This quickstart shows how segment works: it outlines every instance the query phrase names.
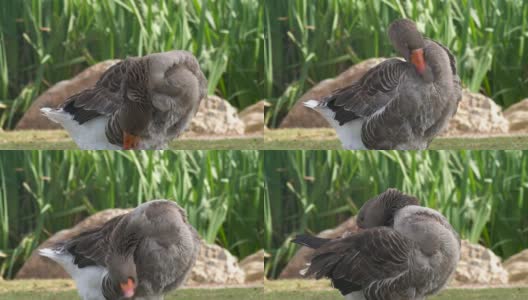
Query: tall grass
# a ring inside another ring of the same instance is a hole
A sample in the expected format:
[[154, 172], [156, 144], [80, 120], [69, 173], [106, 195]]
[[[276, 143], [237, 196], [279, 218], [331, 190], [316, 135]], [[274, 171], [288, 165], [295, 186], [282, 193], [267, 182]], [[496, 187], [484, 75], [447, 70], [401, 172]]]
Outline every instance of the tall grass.
[[265, 46], [266, 73], [273, 74], [267, 82], [267, 97], [274, 105], [267, 117], [268, 124], [273, 127], [278, 126], [285, 115], [299, 97], [316, 83], [324, 79], [334, 77], [351, 65], [371, 57], [390, 56], [396, 55], [387, 38], [386, 29], [394, 19], [405, 17], [416, 21], [420, 30], [427, 36], [437, 40], [449, 47], [457, 58], [458, 69], [465, 86], [474, 91], [479, 91], [491, 97], [499, 104], [506, 107], [528, 97], [528, 17], [528, 2], [521, 0], [484, 1], [458, 0], [437, 1], [433, 0], [418, 1], [408, 0], [325, 0], [317, 1], [295, 0], [290, 1], [268, 0], [265, 6], [267, 20]]
[[0, 152], [0, 252], [8, 256], [0, 261], [0, 273], [9, 278], [13, 277], [18, 269], [34, 248], [53, 233], [72, 226], [86, 216], [108, 208], [129, 208], [149, 200], [164, 198], [176, 201], [186, 210], [191, 223], [207, 242], [221, 245], [240, 258], [244, 257], [263, 247], [261, 239], [262, 217], [262, 196], [263, 188], [262, 161], [257, 151], [166, 151], [139, 152], [31, 151], [7, 152]]
[[43, 0], [28, 0], [20, 1], [0, 0], [0, 103], [4, 108], [0, 115], [0, 127], [13, 128], [35, 97], [52, 84], [71, 77], [86, 67], [106, 59], [120, 58], [176, 49], [184, 49], [193, 52], [199, 59], [201, 66], [209, 80], [209, 93], [216, 93], [227, 99], [238, 108], [243, 108], [260, 100], [265, 89], [263, 82], [264, 75], [260, 66], [263, 60], [262, 46], [263, 42], [263, 8], [259, 0], [228, 0], [222, 1], [200, 0], [68, 0], [61, 1]]
[[463, 238], [480, 243], [490, 248], [501, 257], [506, 258], [528, 247], [528, 152], [514, 151], [427, 151], [423, 152], [321, 151], [269, 151], [264, 153], [266, 181], [265, 204], [272, 213], [265, 215], [265, 247], [272, 255], [272, 259], [266, 266], [268, 276], [275, 278], [295, 252], [296, 247], [288, 241], [296, 234], [306, 232], [316, 233], [334, 227], [356, 213], [365, 201], [390, 187], [394, 187], [419, 198], [422, 205], [436, 209], [443, 213]]

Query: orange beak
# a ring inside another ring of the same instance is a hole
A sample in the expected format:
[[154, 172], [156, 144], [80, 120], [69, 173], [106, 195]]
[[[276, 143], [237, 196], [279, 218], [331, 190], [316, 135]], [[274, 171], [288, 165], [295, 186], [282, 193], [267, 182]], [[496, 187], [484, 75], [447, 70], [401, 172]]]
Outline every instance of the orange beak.
[[418, 49], [416, 49], [412, 51], [411, 56], [411, 63], [415, 66], [417, 70], [420, 74], [424, 74], [426, 67], [426, 65], [424, 57], [424, 53], [422, 48]]
[[130, 278], [129, 277], [127, 283], [120, 283], [120, 286], [122, 290], [123, 294], [125, 298], [131, 298], [134, 296], [135, 290], [135, 286], [136, 288], [134, 281]]
[[138, 136], [133, 135], [126, 132], [123, 132], [123, 149], [126, 150], [136, 149], [138, 146], [140, 141], [140, 137]]

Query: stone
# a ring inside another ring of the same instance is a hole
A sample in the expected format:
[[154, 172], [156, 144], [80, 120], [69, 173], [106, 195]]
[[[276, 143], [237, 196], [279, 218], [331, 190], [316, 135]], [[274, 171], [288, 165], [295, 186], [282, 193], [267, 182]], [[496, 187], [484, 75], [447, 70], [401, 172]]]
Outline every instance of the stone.
[[[285, 268], [284, 268], [279, 276], [280, 279], [284, 279], [303, 278], [299, 273], [300, 270], [304, 269], [309, 258], [314, 250], [307, 247], [302, 246], [296, 253], [289, 262]], [[354, 233], [358, 231], [358, 228], [355, 221], [355, 217], [352, 217], [347, 220], [334, 229], [329, 229], [321, 232], [316, 236], [323, 238], [337, 238], [350, 233]]]
[[509, 283], [511, 284], [524, 285], [528, 285], [528, 249], [527, 249], [507, 259], [503, 264], [504, 268], [506, 269], [509, 274]]
[[503, 134], [509, 132], [509, 123], [502, 113], [502, 108], [498, 105], [490, 98], [478, 93], [473, 93], [466, 89], [464, 89], [462, 99], [459, 104], [457, 112], [454, 117], [450, 120], [448, 127], [442, 134], [444, 136], [453, 136], [491, 134]]
[[221, 285], [228, 285], [243, 284], [245, 281], [245, 273], [239, 266], [237, 258], [232, 255], [229, 251], [215, 244], [211, 245], [203, 243], [201, 249], [199, 256], [193, 269], [185, 285], [190, 286], [194, 286], [202, 284]]
[[239, 114], [240, 119], [244, 122], [245, 126], [245, 134], [263, 134], [264, 126], [265, 126], [264, 121], [264, 109], [270, 105], [268, 101], [262, 100], [242, 110]]
[[243, 135], [245, 131], [245, 124], [238, 116], [237, 111], [228, 101], [213, 95], [202, 100], [197, 113], [192, 120], [190, 125], [187, 131], [189, 131], [193, 134], [200, 135]]
[[30, 107], [25, 113], [21, 120], [17, 124], [15, 129], [19, 130], [24, 129], [61, 129], [60, 125], [57, 124], [44, 117], [40, 111], [40, 108], [45, 107], [56, 107], [63, 103], [67, 98], [84, 90], [87, 88], [94, 86], [104, 72], [113, 65], [119, 62], [119, 60], [107, 60], [89, 67], [71, 79], [58, 82], [35, 99]]
[[387, 59], [383, 58], [371, 58], [352, 66], [338, 76], [332, 79], [327, 79], [320, 82], [312, 88], [299, 99], [282, 121], [279, 127], [282, 128], [313, 128], [330, 127], [326, 120], [313, 110], [303, 106], [303, 102], [309, 100], [319, 100], [337, 89], [345, 87], [360, 79], [368, 70]]
[[466, 240], [462, 240], [461, 245], [461, 258], [453, 278], [450, 284], [451, 286], [472, 285], [490, 286], [491, 285], [503, 285], [508, 283], [508, 273], [501, 263], [501, 259], [490, 250], [483, 246], [478, 244], [473, 244]]
[[246, 275], [245, 280], [246, 283], [252, 283], [257, 282], [262, 283], [265, 277], [264, 268], [264, 258], [270, 256], [262, 249], [257, 252], [244, 258], [240, 263], [240, 266], [244, 271]]
[[527, 98], [511, 106], [504, 111], [504, 117], [509, 120], [510, 126], [510, 132], [515, 133], [528, 133], [528, 98]]
[[[245, 273], [239, 266], [236, 258], [225, 249], [216, 245], [208, 245], [202, 241], [202, 247], [196, 263], [185, 285], [212, 284], [242, 284], [245, 280]], [[50, 279], [71, 278], [60, 265], [47, 258], [41, 257], [35, 250], [16, 275], [15, 279]], [[114, 217], [131, 211], [131, 209], [107, 209], [86, 218], [72, 228], [63, 230], [58, 232], [41, 244], [38, 248], [48, 247], [58, 242], [72, 237], [88, 229], [102, 224]]]

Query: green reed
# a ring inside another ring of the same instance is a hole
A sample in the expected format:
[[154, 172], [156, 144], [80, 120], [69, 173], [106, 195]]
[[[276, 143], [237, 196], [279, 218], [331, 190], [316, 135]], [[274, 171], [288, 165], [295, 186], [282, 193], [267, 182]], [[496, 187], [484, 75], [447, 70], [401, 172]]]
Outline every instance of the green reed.
[[263, 57], [261, 49], [264, 37], [263, 8], [258, 0], [228, 0], [222, 1], [200, 0], [102, 0], [66, 0], [62, 1], [42, 0], [26, 0], [20, 1], [0, 0], [0, 109], [0, 126], [12, 129], [34, 99], [47, 88], [58, 81], [70, 78], [88, 66], [107, 59], [122, 58], [175, 49], [183, 49], [193, 52], [199, 59], [201, 66], [209, 80], [209, 93], [215, 93], [227, 99], [240, 110], [258, 101], [264, 93], [263, 74], [260, 67]]
[[265, 9], [269, 21], [266, 25], [266, 49], [272, 49], [264, 53], [268, 62], [265, 66], [266, 72], [273, 74], [272, 89], [268, 88], [266, 97], [274, 104], [267, 117], [268, 124], [275, 128], [300, 96], [319, 81], [336, 76], [351, 65], [372, 57], [388, 57], [396, 55], [386, 36], [386, 29], [394, 19], [405, 17], [415, 20], [420, 30], [427, 36], [437, 40], [449, 47], [457, 58], [458, 69], [465, 86], [474, 91], [479, 91], [491, 97], [499, 104], [506, 107], [528, 97], [528, 74], [525, 69], [528, 64], [528, 49], [525, 45], [528, 39], [528, 2], [520, 0], [480, 1], [464, 0], [426, 1], [400, 0], [326, 0], [318, 1], [296, 0], [288, 1], [268, 0]]
[[38, 151], [2, 151], [0, 157], [0, 253], [6, 254], [5, 258], [0, 257], [0, 273], [9, 278], [13, 277], [18, 269], [34, 248], [55, 232], [72, 226], [87, 216], [108, 208], [128, 208], [153, 199], [170, 199], [179, 203], [187, 212], [189, 220], [207, 242], [221, 245], [240, 258], [244, 257], [263, 247], [261, 239], [263, 177], [262, 172], [262, 162], [257, 151], [146, 151], [142, 152]]
[[263, 154], [267, 186], [265, 202], [272, 214], [265, 214], [267, 237], [265, 246], [273, 257], [266, 266], [268, 276], [273, 278], [279, 275], [281, 270], [298, 248], [288, 242], [294, 235], [305, 232], [314, 233], [334, 227], [356, 213], [365, 201], [391, 187], [397, 188], [420, 199], [422, 205], [436, 209], [443, 213], [464, 239], [480, 243], [490, 248], [501, 257], [506, 258], [528, 247], [528, 152], [514, 151], [442, 151], [406, 152], [392, 151], [384, 152], [360, 151], [268, 151]]

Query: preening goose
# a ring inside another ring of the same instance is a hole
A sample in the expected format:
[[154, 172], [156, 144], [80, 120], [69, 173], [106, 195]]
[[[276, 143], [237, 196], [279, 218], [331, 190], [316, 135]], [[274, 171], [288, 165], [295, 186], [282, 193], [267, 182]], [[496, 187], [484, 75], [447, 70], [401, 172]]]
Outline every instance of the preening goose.
[[167, 143], [181, 134], [197, 111], [200, 101], [207, 95], [207, 81], [201, 70], [195, 57], [188, 51], [174, 51], [152, 54], [142, 57], [128, 58], [113, 66], [106, 71], [93, 88], [87, 89], [69, 98], [58, 108], [41, 108], [42, 113], [51, 120], [62, 125], [81, 149], [111, 150], [126, 149], [159, 149], [167, 147]]
[[424, 39], [412, 21], [405, 19], [393, 21], [388, 30], [389, 40], [405, 61], [395, 58], [386, 60], [370, 70], [358, 81], [344, 88], [337, 90], [320, 101], [312, 100], [304, 102], [305, 106], [318, 111], [336, 131], [336, 132], [345, 149], [426, 149], [434, 137], [444, 129], [455, 112], [462, 96], [460, 79], [457, 74], [455, 58], [447, 48], [439, 43], [429, 39]]
[[87, 300], [141, 299], [163, 299], [164, 294], [182, 284], [194, 264], [200, 248], [200, 239], [194, 228], [188, 223], [184, 210], [172, 201], [155, 200], [140, 205], [129, 213], [113, 218], [100, 227], [82, 233], [53, 247], [39, 250], [40, 255], [48, 257], [61, 265], [73, 278], [82, 299]]
[[307, 235], [296, 236], [293, 242], [315, 249], [308, 267], [302, 271], [303, 276], [328, 277], [334, 286], [348, 299], [389, 300], [422, 299], [441, 290], [455, 270], [460, 257], [460, 238], [445, 218], [437, 211], [419, 206], [418, 199], [404, 194], [394, 189], [390, 189], [367, 202], [361, 209], [356, 220], [360, 231], [337, 239], [324, 239]]

